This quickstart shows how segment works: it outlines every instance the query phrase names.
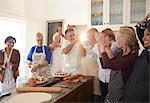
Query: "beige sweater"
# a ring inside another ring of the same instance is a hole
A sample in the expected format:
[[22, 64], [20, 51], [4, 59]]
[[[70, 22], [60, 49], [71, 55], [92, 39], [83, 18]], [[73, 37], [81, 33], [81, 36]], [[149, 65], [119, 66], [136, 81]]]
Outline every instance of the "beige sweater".
[[100, 97], [101, 94], [99, 81], [98, 76], [98, 71], [99, 67], [98, 66], [96, 58], [94, 61], [94, 59], [90, 57], [90, 54], [91, 50], [87, 50], [85, 58], [85, 67], [86, 69], [83, 74], [91, 76], [94, 76], [93, 85], [93, 94], [95, 95], [99, 95]]

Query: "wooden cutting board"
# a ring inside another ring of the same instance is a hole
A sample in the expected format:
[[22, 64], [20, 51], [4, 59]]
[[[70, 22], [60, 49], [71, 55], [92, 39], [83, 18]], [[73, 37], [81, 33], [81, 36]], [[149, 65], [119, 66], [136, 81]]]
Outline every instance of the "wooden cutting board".
[[60, 87], [19, 87], [15, 89], [18, 91], [16, 92], [44, 92], [53, 93], [57, 93], [62, 92], [62, 88]]

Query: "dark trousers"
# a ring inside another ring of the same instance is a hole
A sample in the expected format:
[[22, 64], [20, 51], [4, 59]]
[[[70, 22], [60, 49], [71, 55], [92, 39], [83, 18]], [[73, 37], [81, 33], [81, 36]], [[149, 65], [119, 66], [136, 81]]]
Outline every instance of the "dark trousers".
[[101, 94], [101, 102], [104, 102], [106, 96], [108, 92], [108, 84], [110, 83], [105, 83], [101, 81], [100, 82]]
[[100, 103], [101, 101], [101, 96], [95, 95], [93, 93], [92, 98], [92, 103]]

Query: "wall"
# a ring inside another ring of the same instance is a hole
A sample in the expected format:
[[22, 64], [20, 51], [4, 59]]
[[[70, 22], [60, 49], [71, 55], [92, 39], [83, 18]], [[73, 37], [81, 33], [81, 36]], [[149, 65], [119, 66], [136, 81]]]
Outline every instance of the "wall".
[[[26, 26], [26, 40], [28, 41], [26, 44], [26, 52], [28, 52], [30, 47], [31, 47], [31, 44], [35, 44], [35, 40], [30, 38], [35, 38], [35, 33], [39, 31], [45, 34], [46, 34], [46, 21], [51, 20], [65, 19], [64, 20], [64, 24], [66, 28], [67, 24], [82, 25], [84, 25], [88, 23], [88, 6], [87, 1], [89, 0], [25, 0], [25, 15], [27, 19]], [[46, 41], [45, 42], [46, 44]]]
[[0, 16], [3, 17], [11, 18], [16, 19], [22, 21], [24, 21], [25, 25], [25, 38], [24, 38], [26, 42], [25, 43], [25, 54], [27, 55], [28, 52], [31, 47], [32, 46], [36, 43], [35, 40], [35, 36], [36, 32], [41, 32], [45, 34], [46, 30], [46, 24], [44, 18], [45, 16], [46, 18], [46, 13], [48, 9], [46, 8], [48, 4], [47, 3], [48, 0], [16, 0], [0, 0]]
[[17, 21], [22, 22], [25, 26], [24, 30], [25, 34], [19, 34], [25, 36], [22, 36], [22, 42], [25, 41], [25, 45], [22, 44], [22, 46], [26, 49], [22, 52], [21, 53], [21, 63], [20, 68], [21, 68], [20, 72], [22, 76], [23, 76], [29, 73], [26, 70], [26, 63], [25, 65], [27, 55], [31, 47], [32, 46], [36, 44], [35, 38], [35, 34], [40, 31], [40, 32], [45, 33], [46, 29], [46, 24], [44, 18], [47, 11], [46, 11], [47, 9], [46, 8], [48, 4], [47, 5], [47, 0], [0, 0], [0, 17], [12, 18], [14, 20], [18, 19], [17, 20]]
[[68, 24], [80, 25], [84, 25], [88, 24], [88, 0], [49, 0], [48, 13], [48, 19], [56, 20], [59, 19], [64, 19], [65, 27]]
[[25, 9], [24, 0], [0, 0], [0, 13], [3, 13], [11, 15], [20, 16], [24, 16], [25, 13]]
[[[64, 19], [65, 26], [66, 28], [67, 24], [80, 25], [87, 25], [89, 20], [88, 15], [89, 11], [88, 13], [89, 7], [88, 9], [89, 4], [89, 0], [0, 0], [0, 16], [6, 17], [13, 18], [25, 21], [26, 27], [25, 38], [26, 42], [25, 47], [25, 53], [28, 53], [30, 48], [34, 43], [35, 45], [35, 36], [36, 32], [40, 32], [39, 31], [45, 34], [46, 34], [46, 22], [47, 20], [51, 20]], [[147, 3], [147, 9], [149, 9], [148, 3]], [[146, 1], [148, 1], [150, 2], [149, 0]]]
[[39, 32], [43, 33], [44, 35], [46, 32], [46, 21], [44, 19], [46, 16], [47, 11], [47, 7], [48, 3], [46, 2], [49, 0], [25, 0], [25, 9], [26, 25], [26, 42], [27, 40], [26, 45], [26, 53], [28, 53], [30, 48], [32, 48], [30, 47], [36, 44], [35, 37], [36, 33]]

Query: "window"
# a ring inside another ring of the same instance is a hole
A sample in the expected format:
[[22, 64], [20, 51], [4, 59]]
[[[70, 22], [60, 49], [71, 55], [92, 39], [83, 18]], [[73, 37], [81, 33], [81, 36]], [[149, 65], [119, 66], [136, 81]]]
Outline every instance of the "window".
[[20, 74], [24, 76], [25, 74], [25, 67], [24, 60], [23, 62], [25, 55], [24, 57], [25, 52], [24, 54], [25, 48], [25, 39], [24, 41], [25, 35], [24, 36], [25, 32], [25, 23], [22, 21], [12, 19], [8, 18], [0, 17], [0, 49], [6, 48], [5, 47], [4, 41], [7, 36], [12, 36], [16, 38], [16, 43], [14, 47], [15, 48], [19, 50], [21, 55], [20, 68], [19, 66]]

